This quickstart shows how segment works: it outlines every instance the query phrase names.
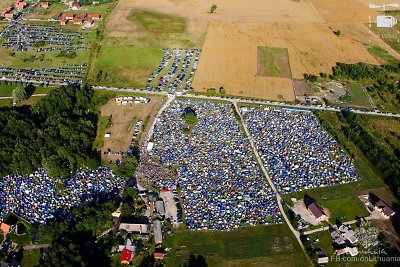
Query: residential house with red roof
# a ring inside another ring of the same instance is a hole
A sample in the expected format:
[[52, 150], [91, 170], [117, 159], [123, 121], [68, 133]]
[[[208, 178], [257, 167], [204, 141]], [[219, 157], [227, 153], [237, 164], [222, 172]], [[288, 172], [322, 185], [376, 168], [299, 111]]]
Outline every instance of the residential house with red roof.
[[89, 27], [93, 26], [94, 20], [93, 19], [89, 19], [85, 22], [85, 26], [88, 27]]
[[122, 250], [120, 260], [121, 264], [128, 264], [130, 263], [132, 259], [133, 253], [132, 251], [125, 248], [125, 249]]
[[8, 13], [4, 14], [4, 17], [8, 20], [12, 20], [14, 16], [14, 14], [12, 13]]
[[83, 21], [82, 19], [74, 18], [73, 20], [73, 24], [78, 25], [82, 25]]
[[46, 9], [49, 7], [49, 2], [40, 2], [39, 5], [39, 7]]
[[65, 19], [70, 20], [72, 20], [74, 18], [74, 14], [70, 13], [66, 14], [65, 15]]
[[82, 6], [78, 3], [76, 2], [71, 4], [71, 9], [74, 10], [79, 10], [81, 7]]
[[63, 18], [60, 22], [61, 25], [66, 25], [68, 21], [66, 18]]
[[88, 17], [90, 17], [94, 20], [99, 20], [101, 18], [101, 14], [92, 14]]

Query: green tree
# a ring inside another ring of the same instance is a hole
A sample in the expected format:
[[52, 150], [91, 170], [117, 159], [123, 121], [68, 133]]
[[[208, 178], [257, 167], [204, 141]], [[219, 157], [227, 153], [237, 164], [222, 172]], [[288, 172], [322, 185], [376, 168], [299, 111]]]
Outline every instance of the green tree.
[[213, 14], [217, 8], [217, 5], [213, 4], [210, 9], [210, 13]]
[[27, 98], [27, 94], [25, 89], [20, 86], [17, 86], [17, 87], [13, 89], [13, 91], [12, 95], [14, 99], [15, 100], [19, 101], [24, 100]]
[[124, 203], [121, 208], [121, 216], [124, 217], [129, 217], [133, 215], [134, 211], [131, 205], [127, 203]]
[[131, 155], [125, 157], [122, 162], [117, 168], [116, 170], [117, 174], [123, 177], [131, 177], [133, 176], [138, 165], [138, 162], [135, 156]]

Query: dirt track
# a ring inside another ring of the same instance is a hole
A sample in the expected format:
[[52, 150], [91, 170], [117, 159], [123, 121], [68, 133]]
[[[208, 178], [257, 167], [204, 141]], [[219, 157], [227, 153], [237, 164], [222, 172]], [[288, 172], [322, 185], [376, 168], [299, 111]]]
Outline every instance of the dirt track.
[[[104, 143], [101, 151], [103, 152], [110, 148], [113, 151], [127, 151], [132, 138], [135, 124], [137, 121], [142, 120], [147, 124], [146, 130], [147, 130], [159, 108], [161, 104], [159, 97], [151, 97], [150, 103], [146, 104], [137, 104], [133, 103], [125, 106], [118, 105], [115, 103], [115, 99], [111, 99], [108, 103], [101, 108], [101, 116], [108, 116], [112, 115], [112, 126], [105, 131], [111, 133], [111, 137], [107, 138], [102, 137]], [[110, 156], [102, 154], [102, 158], [106, 160], [112, 160], [121, 159], [121, 156]], [[140, 127], [140, 135], [142, 132], [142, 127]]]

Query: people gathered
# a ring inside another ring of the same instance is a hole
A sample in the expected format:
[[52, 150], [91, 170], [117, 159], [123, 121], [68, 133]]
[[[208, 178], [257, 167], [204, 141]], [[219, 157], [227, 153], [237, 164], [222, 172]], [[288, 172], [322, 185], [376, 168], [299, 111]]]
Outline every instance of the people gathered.
[[302, 190], [352, 182], [359, 180], [352, 159], [341, 149], [336, 140], [331, 137], [320, 125], [318, 120], [310, 111], [268, 107], [262, 108], [242, 107], [241, 111], [244, 121], [248, 129], [266, 168], [273, 181], [275, 186], [280, 193], [288, 193]]
[[[155, 145], [151, 153], [153, 158], [157, 158], [161, 165], [176, 168], [178, 178], [157, 179], [154, 185], [174, 191], [179, 186], [187, 225], [189, 229], [231, 230], [244, 225], [269, 224], [282, 222], [274, 193], [265, 180], [255, 160], [248, 140], [242, 131], [229, 104], [184, 99], [174, 101], [169, 108], [165, 110], [156, 123], [153, 137]], [[188, 108], [194, 111], [198, 120], [197, 124], [189, 134], [184, 131], [186, 127], [183, 117]]]
[[84, 201], [96, 201], [99, 196], [105, 197], [119, 194], [123, 189], [125, 185], [125, 179], [115, 176], [110, 168], [101, 166], [98, 170], [80, 169], [72, 179], [54, 180], [49, 177], [45, 169], [40, 169], [29, 175], [21, 175], [17, 174], [5, 176], [0, 181], [0, 212], [1, 218], [5, 218], [9, 212], [12, 212], [33, 224], [40, 225], [53, 220], [57, 214], [67, 213], [71, 208], [77, 206]]

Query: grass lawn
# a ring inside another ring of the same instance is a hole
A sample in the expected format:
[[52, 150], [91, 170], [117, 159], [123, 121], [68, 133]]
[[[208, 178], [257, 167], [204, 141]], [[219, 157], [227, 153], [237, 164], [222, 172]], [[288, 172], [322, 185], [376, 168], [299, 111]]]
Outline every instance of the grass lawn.
[[263, 47], [259, 46], [257, 49], [258, 56], [257, 69], [257, 76], [278, 77], [292, 78], [289, 62], [287, 48]]
[[0, 99], [0, 107], [11, 107], [12, 105], [12, 99]]
[[358, 183], [334, 186], [315, 189], [307, 190], [300, 192], [293, 193], [285, 195], [282, 195], [282, 198], [291, 205], [293, 204], [290, 199], [294, 197], [297, 199], [303, 199], [305, 195], [307, 195], [312, 198], [315, 199], [318, 204], [323, 207], [329, 209], [330, 213], [331, 213], [330, 222], [335, 223], [336, 219], [337, 219], [343, 222], [355, 219], [357, 215], [359, 217], [364, 217], [369, 215], [368, 211], [365, 208], [356, 198], [352, 196], [352, 192], [358, 191], [356, 188], [363, 189], [365, 185], [362, 182]]
[[12, 95], [13, 89], [17, 86], [13, 85], [0, 85], [0, 97], [11, 97]]
[[168, 14], [156, 13], [138, 9], [134, 9], [124, 18], [134, 23], [137, 29], [133, 31], [123, 31], [107, 25], [104, 32], [104, 37], [97, 52], [93, 56], [88, 75], [88, 82], [95, 84], [100, 84], [127, 87], [145, 88], [148, 79], [161, 62], [163, 54], [162, 49], [170, 47], [195, 48], [199, 47], [199, 41], [190, 36], [186, 32], [186, 21], [182, 18]]
[[[398, 41], [398, 33], [400, 30], [400, 24], [396, 24], [394, 27], [388, 28], [378, 28], [374, 23], [370, 29], [384, 41], [395, 50], [400, 53], [400, 44]], [[400, 18], [400, 14], [397, 10], [397, 12], [393, 11], [389, 11], [385, 14], [394, 16], [399, 20]]]
[[362, 127], [375, 137], [384, 148], [392, 154], [396, 155], [400, 149], [400, 119], [398, 118], [387, 117], [377, 116], [366, 116], [362, 115], [362, 119], [360, 121]]
[[156, 48], [127, 45], [119, 45], [110, 43], [103, 46], [98, 59], [96, 68], [98, 68], [97, 77], [91, 77], [93, 80], [102, 81], [102, 84], [106, 84], [113, 85], [117, 83], [124, 86], [143, 87], [146, 85], [148, 78], [160, 63], [163, 53], [161, 48]]
[[166, 266], [180, 266], [186, 262], [190, 261], [195, 262], [205, 262], [209, 267], [216, 266], [226, 266], [230, 265], [239, 266], [263, 266], [271, 264], [278, 266], [309, 266], [308, 260], [292, 234], [286, 225], [274, 225], [270, 226], [262, 226], [250, 227], [229, 232], [193, 231], [189, 231], [181, 230], [166, 238], [165, 242], [166, 246], [171, 248], [166, 260]]
[[372, 55], [382, 64], [393, 64], [397, 63], [398, 60], [391, 55], [384, 49], [379, 46], [375, 45], [373, 46], [367, 47], [368, 52]]
[[23, 257], [21, 262], [21, 266], [28, 267], [34, 267], [39, 261], [42, 255], [40, 249], [37, 249], [33, 250], [23, 251]]
[[148, 31], [156, 33], [182, 33], [185, 31], [186, 25], [184, 18], [168, 14], [158, 13], [142, 10], [134, 10], [129, 18], [132, 20], [139, 23], [142, 27]]
[[368, 98], [362, 87], [362, 85], [358, 84], [349, 84], [346, 86], [349, 91], [350, 91], [351, 95], [352, 98], [351, 103], [357, 106], [364, 106], [369, 107], [370, 105]]

